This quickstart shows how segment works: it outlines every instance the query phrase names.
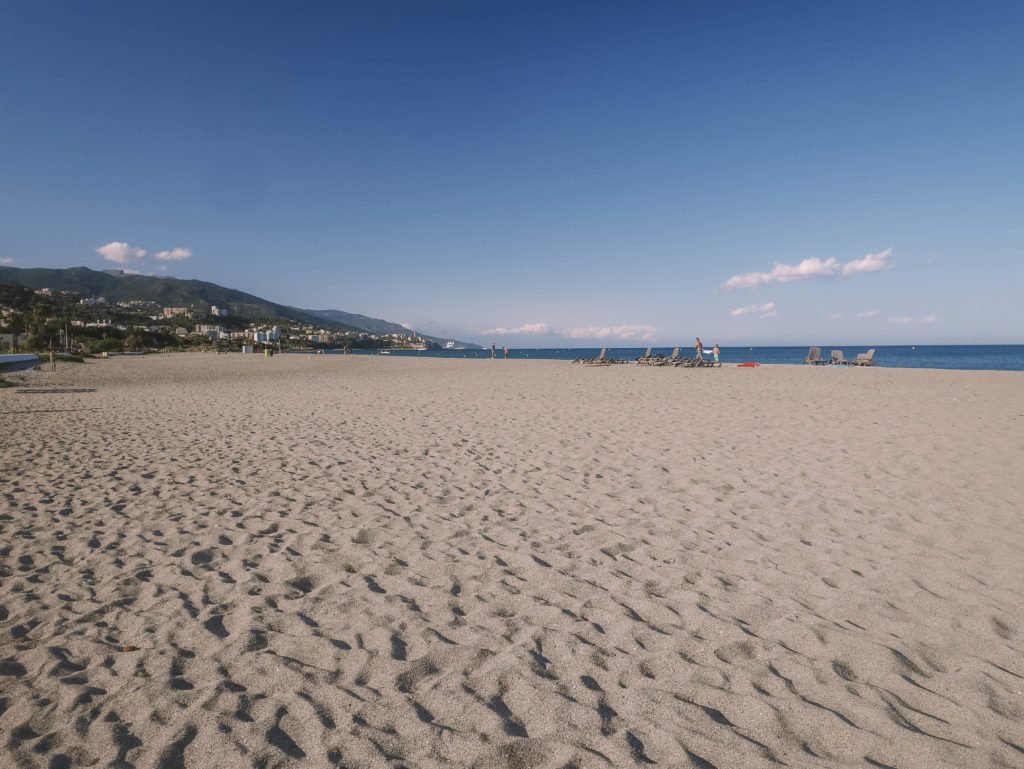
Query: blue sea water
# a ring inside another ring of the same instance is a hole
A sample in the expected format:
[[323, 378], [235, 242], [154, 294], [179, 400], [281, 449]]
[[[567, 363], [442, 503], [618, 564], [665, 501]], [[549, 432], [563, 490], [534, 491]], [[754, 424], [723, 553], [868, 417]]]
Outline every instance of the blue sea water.
[[[901, 368], [927, 368], [936, 369], [1024, 371], [1024, 345], [929, 345], [925, 346], [877, 346], [874, 358], [879, 366]], [[808, 353], [808, 347], [723, 347], [720, 352], [723, 365], [754, 361], [764, 364], [801, 364]], [[571, 360], [598, 356], [599, 348], [528, 348], [510, 350], [510, 358], [517, 359]], [[426, 351], [394, 350], [389, 354], [397, 356], [484, 359], [491, 357], [489, 350], [454, 350]], [[828, 358], [832, 349], [843, 349], [847, 360], [852, 360], [856, 355], [867, 351], [867, 346], [821, 345], [822, 355]], [[633, 361], [645, 352], [646, 348], [623, 347], [609, 349], [609, 356]], [[670, 355], [671, 347], [653, 349], [655, 354]], [[356, 354], [377, 354], [376, 350], [357, 350]], [[683, 356], [692, 354], [692, 349], [685, 347], [680, 351]]]

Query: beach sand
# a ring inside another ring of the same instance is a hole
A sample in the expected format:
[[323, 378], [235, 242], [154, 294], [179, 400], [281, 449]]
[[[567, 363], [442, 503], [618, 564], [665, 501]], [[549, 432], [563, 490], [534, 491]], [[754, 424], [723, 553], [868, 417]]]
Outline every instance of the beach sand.
[[1024, 481], [1024, 375], [1015, 373], [793, 367], [705, 370], [575, 366], [566, 362], [196, 354], [119, 358], [12, 377], [34, 391], [0, 390], [0, 760], [3, 767], [552, 767], [1024, 767]]

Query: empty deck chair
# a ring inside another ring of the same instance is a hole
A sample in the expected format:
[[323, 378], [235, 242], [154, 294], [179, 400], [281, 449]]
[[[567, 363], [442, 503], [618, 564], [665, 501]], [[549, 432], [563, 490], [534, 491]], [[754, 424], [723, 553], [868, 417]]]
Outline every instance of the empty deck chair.
[[610, 365], [627, 363], [628, 361], [624, 359], [619, 359], [608, 356], [608, 348], [602, 348], [598, 356], [592, 359], [584, 361], [587, 365]]
[[859, 366], [872, 366], [877, 365], [873, 358], [875, 351], [874, 347], [865, 353], [858, 354], [856, 358], [851, 363], [852, 365]]
[[598, 356], [594, 357], [580, 357], [573, 360], [573, 363], [592, 364], [602, 362], [606, 356], [607, 348], [602, 348]]
[[821, 347], [810, 347], [807, 356], [804, 361], [803, 364], [820, 365], [828, 362], [821, 357]]
[[842, 350], [831, 350], [831, 356], [830, 365], [849, 365], [849, 361], [845, 360], [844, 353]]
[[662, 356], [652, 354], [653, 347], [648, 347], [643, 355], [636, 359], [637, 365], [654, 365], [661, 360]]
[[675, 347], [669, 356], [663, 358], [655, 365], [666, 365], [673, 366], [677, 365], [680, 359], [679, 355], [680, 347]]

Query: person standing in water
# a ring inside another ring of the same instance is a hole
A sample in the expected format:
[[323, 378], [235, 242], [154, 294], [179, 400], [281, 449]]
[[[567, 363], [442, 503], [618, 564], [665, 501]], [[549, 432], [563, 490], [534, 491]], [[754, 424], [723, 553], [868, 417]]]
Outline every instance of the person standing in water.
[[505, 360], [509, 359], [509, 350], [507, 346], [503, 346], [503, 356]]
[[491, 349], [491, 359], [496, 359], [496, 347], [495, 343], [492, 342]]

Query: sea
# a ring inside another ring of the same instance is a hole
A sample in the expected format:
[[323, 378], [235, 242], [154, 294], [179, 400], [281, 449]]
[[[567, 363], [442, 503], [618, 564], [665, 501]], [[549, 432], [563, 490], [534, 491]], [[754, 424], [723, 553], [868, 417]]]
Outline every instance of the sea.
[[[927, 368], [931, 369], [1024, 371], [1024, 345], [920, 345], [916, 346], [876, 346], [874, 359], [879, 366], [899, 368]], [[721, 359], [724, 366], [752, 361], [764, 364], [802, 364], [808, 353], [808, 347], [721, 347]], [[601, 348], [557, 348], [519, 348], [510, 350], [510, 359], [571, 360], [596, 357]], [[393, 356], [469, 359], [485, 359], [490, 357], [490, 349], [478, 350], [440, 350], [434, 351], [392, 350], [389, 354]], [[646, 347], [608, 347], [608, 356], [632, 361], [644, 354]], [[867, 346], [821, 345], [822, 356], [828, 359], [832, 349], [842, 349], [847, 361], [868, 350]], [[672, 347], [655, 347], [653, 353], [667, 356], [671, 354]], [[355, 350], [354, 354], [379, 354], [378, 350]], [[685, 347], [680, 350], [683, 356], [692, 355], [692, 348]]]

